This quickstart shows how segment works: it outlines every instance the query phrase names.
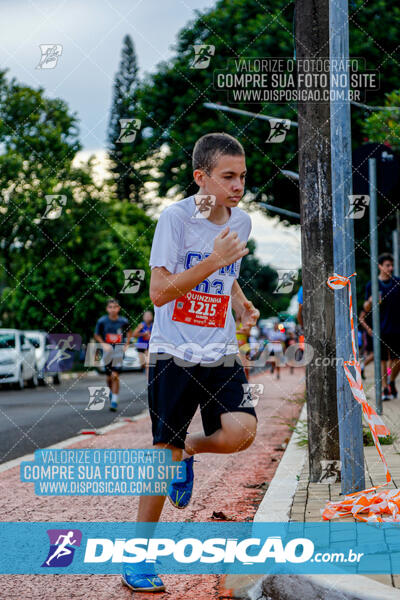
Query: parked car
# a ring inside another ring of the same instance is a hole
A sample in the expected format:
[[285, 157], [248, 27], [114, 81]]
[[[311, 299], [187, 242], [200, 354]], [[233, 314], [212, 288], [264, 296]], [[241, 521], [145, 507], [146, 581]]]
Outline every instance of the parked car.
[[142, 365], [140, 359], [139, 354], [136, 348], [131, 344], [126, 351], [123, 358], [122, 367], [122, 371], [138, 370], [142, 370]]
[[[130, 345], [124, 354], [122, 362], [122, 366], [121, 371], [139, 371], [143, 370], [140, 360], [139, 354], [136, 348], [132, 345]], [[103, 362], [101, 360], [101, 364], [97, 367], [97, 371], [101, 373], [105, 373], [105, 367]]]
[[60, 384], [60, 380], [59, 373], [45, 373], [44, 368], [49, 356], [50, 350], [52, 347], [50, 343], [46, 332], [38, 330], [26, 330], [24, 333], [34, 347], [38, 372], [38, 379], [39, 385], [45, 385], [45, 376], [51, 377], [53, 384]]
[[11, 384], [17, 389], [23, 389], [26, 381], [29, 387], [36, 387], [38, 384], [38, 371], [34, 347], [24, 332], [16, 329], [1, 329], [0, 330], [0, 384], [8, 383]]

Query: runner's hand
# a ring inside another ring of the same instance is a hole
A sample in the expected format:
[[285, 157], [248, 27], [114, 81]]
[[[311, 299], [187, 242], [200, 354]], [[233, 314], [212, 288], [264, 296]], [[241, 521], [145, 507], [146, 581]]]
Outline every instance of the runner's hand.
[[241, 332], [248, 334], [250, 333], [251, 327], [255, 326], [260, 316], [259, 310], [255, 308], [252, 302], [247, 299], [243, 304], [243, 309], [240, 315], [242, 325]]
[[213, 252], [212, 254], [219, 268], [229, 265], [248, 254], [249, 251], [246, 247], [246, 242], [242, 242], [239, 238], [237, 232], [230, 232], [228, 226], [215, 238], [214, 243]]

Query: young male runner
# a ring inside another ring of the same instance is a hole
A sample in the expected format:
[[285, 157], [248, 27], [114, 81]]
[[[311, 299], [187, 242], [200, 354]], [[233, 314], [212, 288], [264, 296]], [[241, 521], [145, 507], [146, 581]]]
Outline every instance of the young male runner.
[[[243, 324], [243, 331], [249, 331], [259, 318], [259, 312], [246, 298], [237, 281], [242, 257], [248, 253], [246, 245], [251, 229], [251, 219], [237, 206], [244, 192], [246, 170], [244, 149], [236, 139], [225, 133], [212, 133], [199, 138], [193, 150], [193, 177], [199, 188], [198, 194], [175, 203], [163, 211], [158, 222], [153, 241], [150, 262], [152, 268], [150, 296], [155, 306], [155, 318], [150, 341], [149, 400], [154, 447], [172, 449], [173, 460], [185, 460], [187, 473], [186, 482], [173, 482], [167, 496], [176, 508], [185, 509], [189, 503], [193, 487], [193, 455], [201, 453], [231, 453], [246, 449], [254, 440], [256, 432], [256, 418], [254, 408], [242, 405], [244, 393], [243, 384], [247, 383], [243, 368], [239, 361], [232, 308]], [[165, 586], [159, 576], [149, 571], [140, 573], [134, 565], [124, 565], [123, 582], [135, 591], [163, 591]], [[137, 522], [158, 522], [166, 496], [141, 496]], [[188, 428], [198, 406], [200, 407], [204, 432], [188, 434]], [[207, 217], [199, 214], [196, 201], [200, 197], [212, 196], [214, 202]]]
[[[400, 371], [400, 278], [393, 276], [393, 256], [388, 253], [383, 253], [378, 258], [378, 267], [379, 271], [378, 280], [380, 299], [380, 327], [382, 386], [382, 400], [388, 400], [397, 397], [397, 392], [395, 380]], [[367, 282], [365, 296], [364, 310], [369, 313], [372, 309], [371, 282]], [[387, 363], [390, 359], [391, 365], [390, 382], [388, 387], [387, 382], [388, 371]], [[372, 337], [372, 331], [370, 330], [370, 334]]]
[[[102, 344], [105, 356], [109, 359], [109, 353], [113, 352], [113, 357], [105, 366], [107, 378], [107, 384], [110, 389], [110, 411], [116, 411], [118, 407], [119, 379], [119, 373], [121, 372], [123, 352], [127, 349], [131, 338], [133, 334], [127, 318], [119, 316], [120, 306], [117, 300], [113, 299], [109, 299], [106, 306], [107, 315], [99, 318], [96, 325], [94, 337], [96, 341]], [[115, 356], [115, 348], [121, 349], [121, 345], [126, 342], [118, 356]]]

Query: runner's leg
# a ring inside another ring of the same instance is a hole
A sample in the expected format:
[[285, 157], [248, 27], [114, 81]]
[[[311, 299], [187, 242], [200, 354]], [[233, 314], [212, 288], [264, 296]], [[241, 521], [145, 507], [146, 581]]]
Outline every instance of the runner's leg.
[[254, 440], [256, 434], [257, 422], [255, 417], [251, 414], [237, 411], [238, 412], [230, 412], [221, 414], [221, 428], [216, 431], [211, 435], [207, 436], [202, 433], [191, 434], [187, 436], [185, 444], [185, 452], [190, 455], [209, 452], [222, 454], [238, 452], [249, 447]]
[[120, 386], [119, 373], [115, 371], [112, 371], [110, 378], [111, 382], [111, 390], [113, 394], [118, 394]]
[[[140, 496], [138, 513], [137, 516], [137, 522], [141, 523], [148, 522], [158, 522], [162, 511], [166, 496], [144, 496]], [[155, 444], [152, 448], [159, 449], [164, 449], [169, 448], [172, 452], [172, 459], [175, 461], [180, 461], [182, 457], [182, 449], [166, 444]]]

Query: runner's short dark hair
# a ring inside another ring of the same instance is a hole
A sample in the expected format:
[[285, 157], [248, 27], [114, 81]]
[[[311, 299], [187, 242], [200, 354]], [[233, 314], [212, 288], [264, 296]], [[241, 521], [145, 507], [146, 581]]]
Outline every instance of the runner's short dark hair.
[[198, 139], [193, 149], [192, 160], [193, 170], [202, 169], [209, 175], [215, 167], [219, 158], [224, 155], [237, 156], [245, 156], [244, 148], [238, 140], [232, 136], [223, 132], [218, 133], [210, 133], [203, 136]]
[[120, 306], [119, 301], [117, 299], [113, 298], [109, 298], [107, 301], [106, 307], [107, 306], [111, 303], [115, 303], [119, 306]]
[[378, 256], [378, 264], [381, 265], [386, 261], [389, 261], [393, 263], [394, 261], [393, 255], [389, 253], [383, 253]]

